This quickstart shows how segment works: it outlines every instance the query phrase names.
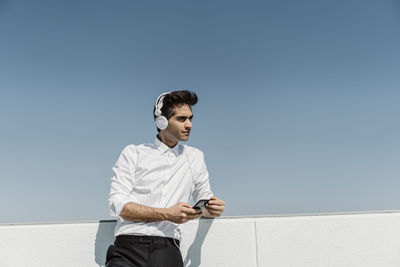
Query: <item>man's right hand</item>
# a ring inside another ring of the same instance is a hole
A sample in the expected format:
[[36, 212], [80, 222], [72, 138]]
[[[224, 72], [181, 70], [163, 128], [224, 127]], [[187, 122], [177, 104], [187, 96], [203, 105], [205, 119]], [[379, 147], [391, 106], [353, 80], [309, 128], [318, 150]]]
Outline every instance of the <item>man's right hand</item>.
[[181, 224], [191, 220], [199, 218], [201, 216], [201, 212], [198, 212], [189, 205], [188, 203], [179, 202], [174, 205], [168, 208], [166, 208], [166, 219], [169, 221], [179, 224]]

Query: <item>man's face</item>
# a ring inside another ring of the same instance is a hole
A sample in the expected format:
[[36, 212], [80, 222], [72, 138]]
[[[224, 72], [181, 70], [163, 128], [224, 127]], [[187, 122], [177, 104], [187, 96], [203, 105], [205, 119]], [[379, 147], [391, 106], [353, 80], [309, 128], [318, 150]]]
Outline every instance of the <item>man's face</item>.
[[173, 109], [173, 115], [168, 121], [168, 126], [165, 130], [165, 133], [168, 139], [172, 141], [187, 141], [189, 138], [190, 132], [192, 128], [192, 122], [193, 115], [190, 106], [185, 104], [181, 106], [175, 106]]

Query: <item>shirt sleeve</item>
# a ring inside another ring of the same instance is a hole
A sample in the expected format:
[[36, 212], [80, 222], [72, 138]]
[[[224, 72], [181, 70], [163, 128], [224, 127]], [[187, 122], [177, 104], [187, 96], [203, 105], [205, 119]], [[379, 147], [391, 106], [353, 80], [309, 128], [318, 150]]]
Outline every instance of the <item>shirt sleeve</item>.
[[197, 159], [196, 160], [196, 169], [198, 170], [197, 175], [195, 175], [194, 183], [193, 198], [195, 204], [198, 200], [203, 199], [210, 199], [213, 195], [213, 191], [212, 193], [209, 181], [209, 174], [205, 163], [204, 156], [203, 152], [199, 151], [200, 152]]
[[112, 169], [113, 173], [111, 180], [111, 186], [109, 196], [109, 202], [110, 214], [118, 219], [118, 220], [123, 221], [123, 219], [119, 216], [123, 208], [128, 202], [132, 202], [132, 198], [131, 193], [133, 188], [133, 184], [135, 179], [135, 168], [137, 161], [137, 153], [134, 145], [130, 145], [125, 147]]

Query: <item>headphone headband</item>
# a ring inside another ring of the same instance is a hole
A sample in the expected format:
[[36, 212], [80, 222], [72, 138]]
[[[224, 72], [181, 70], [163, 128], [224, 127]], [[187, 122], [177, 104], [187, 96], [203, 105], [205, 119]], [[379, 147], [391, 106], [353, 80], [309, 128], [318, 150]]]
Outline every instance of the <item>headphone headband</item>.
[[165, 92], [160, 95], [157, 99], [155, 105], [155, 110], [154, 115], [158, 117], [161, 116], [161, 110], [163, 106], [163, 100], [166, 95], [172, 92], [170, 91], [166, 92]]

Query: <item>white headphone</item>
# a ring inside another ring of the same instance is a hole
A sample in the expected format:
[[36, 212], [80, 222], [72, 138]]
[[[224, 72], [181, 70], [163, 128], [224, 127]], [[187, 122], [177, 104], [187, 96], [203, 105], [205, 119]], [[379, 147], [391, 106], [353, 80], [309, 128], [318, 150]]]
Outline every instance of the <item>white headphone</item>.
[[161, 110], [163, 106], [163, 100], [165, 96], [166, 95], [172, 92], [170, 91], [168, 92], [162, 93], [157, 99], [156, 103], [155, 104], [155, 108], [154, 115], [156, 116], [155, 121], [157, 128], [160, 128], [158, 129], [162, 130], [166, 129], [168, 125], [168, 121], [166, 117], [162, 115], [162, 111]]

